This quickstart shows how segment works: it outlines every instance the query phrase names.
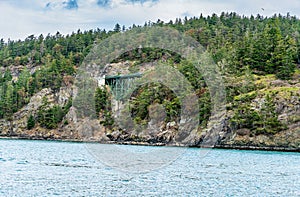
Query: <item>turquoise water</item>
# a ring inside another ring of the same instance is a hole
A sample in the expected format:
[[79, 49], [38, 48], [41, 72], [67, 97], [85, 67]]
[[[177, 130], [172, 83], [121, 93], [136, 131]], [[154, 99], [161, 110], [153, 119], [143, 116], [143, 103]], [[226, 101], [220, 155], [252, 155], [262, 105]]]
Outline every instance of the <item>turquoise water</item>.
[[[164, 165], [160, 168], [146, 173], [134, 173], [124, 172], [104, 164], [91, 155], [85, 144], [75, 143], [40, 141], [8, 140], [0, 140], [0, 196], [300, 196], [300, 153], [289, 153], [254, 151], [220, 150], [211, 150], [204, 156], [199, 153], [199, 149], [188, 149], [177, 159], [169, 165]], [[126, 146], [133, 150], [146, 151], [154, 147]], [[181, 151], [180, 147], [172, 149]], [[106, 147], [115, 145], [102, 145]]]

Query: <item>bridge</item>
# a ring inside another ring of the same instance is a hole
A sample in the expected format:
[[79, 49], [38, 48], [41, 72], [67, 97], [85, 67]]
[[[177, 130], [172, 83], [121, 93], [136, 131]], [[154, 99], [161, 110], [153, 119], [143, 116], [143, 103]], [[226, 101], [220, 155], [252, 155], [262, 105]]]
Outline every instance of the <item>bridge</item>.
[[142, 74], [140, 73], [133, 73], [135, 74], [123, 75], [107, 76], [103, 76], [99, 81], [99, 85], [107, 85], [109, 86], [113, 96], [115, 100], [120, 100], [125, 96], [127, 91], [131, 88], [134, 81], [138, 78], [142, 77]]

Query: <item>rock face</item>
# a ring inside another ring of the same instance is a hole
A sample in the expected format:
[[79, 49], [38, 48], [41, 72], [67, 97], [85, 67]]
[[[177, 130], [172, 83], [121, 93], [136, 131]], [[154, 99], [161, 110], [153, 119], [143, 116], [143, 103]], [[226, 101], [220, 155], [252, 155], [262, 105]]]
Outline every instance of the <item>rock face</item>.
[[[277, 92], [276, 93], [273, 98], [275, 106], [275, 111], [278, 115], [278, 120], [287, 127], [286, 129], [272, 134], [262, 134], [254, 135], [250, 129], [241, 129], [235, 130], [231, 128], [228, 120], [224, 125], [227, 128], [226, 133], [223, 137], [219, 144], [220, 146], [231, 147], [240, 147], [244, 148], [251, 147], [261, 147], [273, 149], [280, 148], [288, 150], [290, 149], [295, 150], [300, 150], [300, 89], [297, 84], [286, 89], [286, 86], [282, 86], [279, 88], [274, 88], [269, 90]], [[254, 109], [258, 109], [266, 102], [264, 98], [258, 96], [251, 101], [251, 105]], [[232, 116], [230, 111], [226, 114], [230, 117], [228, 119], [229, 121]]]
[[[40, 69], [40, 66], [34, 66], [30, 64], [29, 64], [25, 66], [19, 65], [20, 66], [10, 65], [8, 68], [8, 70], [9, 70], [12, 76], [14, 81], [16, 81], [18, 78], [20, 74], [24, 69], [26, 67], [31, 74], [35, 72], [36, 70]], [[5, 73], [5, 71], [7, 68], [3, 67], [0, 67], [0, 73]]]
[[[33, 129], [27, 130], [27, 122], [30, 115], [35, 115], [42, 104], [43, 97], [46, 97], [51, 106], [56, 105], [64, 106], [70, 98], [76, 95], [74, 88], [69, 84], [61, 87], [59, 91], [55, 93], [49, 88], [43, 89], [32, 97], [29, 103], [20, 110], [14, 114], [10, 120], [0, 119], [0, 136], [7, 137], [14, 137], [32, 139], [40, 139], [63, 140], [132, 143], [159, 145], [169, 144], [170, 145], [206, 146], [216, 145], [217, 147], [234, 148], [251, 148], [274, 149], [274, 147], [285, 150], [293, 150], [300, 151], [300, 86], [298, 81], [292, 84], [278, 80], [270, 82], [270, 86], [257, 92], [257, 96], [250, 101], [249, 106], [255, 110], [261, 110], [261, 106], [266, 102], [263, 94], [272, 92], [274, 96], [273, 99], [275, 106], [275, 110], [278, 115], [278, 120], [286, 126], [284, 130], [271, 134], [264, 133], [256, 135], [248, 128], [243, 128], [235, 129], [230, 122], [234, 115], [233, 109], [227, 110], [225, 117], [221, 122], [215, 121], [218, 124], [210, 124], [205, 128], [201, 127], [194, 129], [184, 128], [188, 133], [180, 133], [179, 128], [183, 125], [187, 125], [192, 124], [193, 119], [186, 118], [182, 120], [168, 122], [164, 122], [166, 115], [162, 105], [156, 104], [149, 106], [149, 121], [142, 125], [137, 125], [125, 119], [118, 121], [113, 126], [105, 126], [101, 123], [101, 114], [99, 119], [78, 118], [75, 106], [70, 109], [56, 129], [49, 130], [44, 128], [37, 124]], [[118, 74], [120, 70], [126, 70], [126, 73], [130, 73], [131, 64], [127, 62], [123, 64], [109, 65], [108, 66], [105, 74], [111, 75]], [[134, 72], [142, 71], [143, 67], [138, 70], [134, 70]], [[17, 77], [18, 73], [16, 70], [15, 74]], [[127, 124], [125, 127], [121, 124]]]
[[45, 97], [51, 102], [55, 101], [54, 100], [54, 95], [52, 94], [50, 89], [44, 89], [35, 95], [30, 99], [30, 103], [28, 104], [16, 113], [13, 115], [12, 120], [3, 120], [5, 119], [0, 120], [1, 135], [13, 136], [17, 136], [21, 135], [21, 136], [25, 135], [24, 132], [26, 130], [28, 117], [32, 114], [34, 115], [42, 104], [42, 98]]
[[[36, 94], [31, 98], [29, 103], [16, 113], [13, 116], [11, 120], [6, 120], [4, 119], [0, 120], [0, 135], [7, 137], [16, 137], [30, 139], [42, 139], [63, 140], [86, 141], [99, 141], [108, 140], [104, 133], [105, 128], [101, 125], [100, 125], [98, 120], [77, 119], [76, 110], [72, 106], [66, 115], [63, 120], [59, 125], [57, 129], [46, 129], [38, 125], [34, 128], [30, 130], [27, 129], [27, 121], [30, 115], [36, 115], [37, 112], [42, 103], [43, 98], [47, 98], [50, 107], [56, 104], [62, 106], [66, 105], [69, 99], [73, 97], [73, 89], [70, 87], [61, 87], [58, 93], [54, 93], [51, 89], [47, 88], [42, 90]], [[94, 131], [92, 133], [89, 131]]]

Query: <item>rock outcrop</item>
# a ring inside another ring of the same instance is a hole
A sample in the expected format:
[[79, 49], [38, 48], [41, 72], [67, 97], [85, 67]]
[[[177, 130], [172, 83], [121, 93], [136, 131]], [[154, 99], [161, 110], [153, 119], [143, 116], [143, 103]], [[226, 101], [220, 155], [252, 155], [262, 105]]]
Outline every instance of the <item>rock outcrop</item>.
[[[234, 116], [234, 109], [230, 109], [230, 103], [225, 117], [219, 122], [216, 120], [220, 129], [217, 136], [213, 133], [215, 125], [209, 124], [207, 128], [201, 127], [189, 131], [188, 135], [184, 136], [185, 141], [179, 139], [180, 133], [178, 132], [182, 123], [189, 124], [190, 119], [165, 122], [165, 116], [164, 109], [159, 105], [153, 105], [149, 107], [149, 121], [143, 125], [131, 125], [123, 128], [120, 121], [109, 127], [100, 124], [101, 114], [99, 119], [78, 118], [75, 106], [70, 109], [56, 129], [46, 129], [37, 124], [33, 129], [27, 130], [27, 122], [30, 115], [35, 115], [42, 104], [42, 100], [46, 97], [51, 106], [56, 105], [63, 106], [75, 95], [74, 88], [70, 84], [60, 88], [59, 91], [55, 92], [48, 88], [43, 89], [32, 97], [29, 103], [13, 115], [11, 119], [0, 119], [0, 136], [5, 137], [13, 137], [31, 139], [65, 140], [80, 141], [114, 142], [119, 143], [163, 145], [175, 145], [202, 146], [211, 139], [210, 145], [215, 145], [216, 147], [231, 148], [284, 150], [289, 150], [300, 151], [300, 84], [297, 80], [289, 82], [278, 80], [270, 80], [266, 86], [258, 90], [247, 95], [239, 95], [236, 99], [241, 99], [242, 97], [255, 95], [249, 102], [249, 106], [253, 109], [259, 111], [266, 101], [264, 95], [272, 93], [275, 106], [275, 111], [278, 116], [278, 120], [287, 128], [275, 133], [267, 133], [255, 134], [250, 128], [234, 128], [231, 121]], [[132, 63], [127, 62], [123, 64], [108, 65], [105, 74], [113, 75], [125, 70], [127, 74], [131, 72]], [[145, 65], [139, 68], [151, 67], [151, 65]], [[134, 69], [134, 72], [143, 71]], [[17, 77], [18, 73], [16, 70], [15, 74]]]

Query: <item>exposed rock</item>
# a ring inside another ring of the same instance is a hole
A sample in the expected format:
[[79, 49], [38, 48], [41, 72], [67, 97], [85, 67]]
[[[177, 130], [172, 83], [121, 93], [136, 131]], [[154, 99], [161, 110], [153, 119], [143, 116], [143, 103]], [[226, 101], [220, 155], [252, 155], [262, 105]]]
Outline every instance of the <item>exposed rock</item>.
[[[298, 82], [287, 82], [279, 80], [270, 79], [267, 83], [268, 88], [257, 91], [257, 96], [250, 101], [251, 108], [260, 111], [266, 101], [265, 97], [261, 96], [264, 92], [274, 93], [273, 100], [275, 104], [275, 110], [278, 115], [278, 120], [288, 126], [286, 129], [274, 134], [253, 134], [251, 130], [247, 128], [236, 129], [232, 126], [230, 121], [234, 115], [233, 110], [228, 110], [226, 114], [217, 114], [211, 118], [209, 124], [198, 128], [198, 124], [194, 117], [190, 117], [183, 114], [180, 120], [165, 122], [166, 114], [163, 105], [158, 104], [154, 104], [148, 107], [149, 115], [149, 121], [140, 125], [134, 124], [134, 122], [128, 114], [124, 114], [121, 120], [117, 120], [113, 126], [105, 127], [99, 123], [104, 120], [101, 113], [99, 119], [82, 119], [77, 117], [77, 112], [75, 107], [71, 107], [70, 109], [56, 129], [51, 130], [43, 128], [37, 125], [32, 130], [27, 130], [27, 121], [30, 114], [35, 115], [42, 104], [43, 97], [46, 97], [51, 106], [56, 104], [62, 106], [66, 105], [70, 98], [76, 95], [77, 90], [71, 87], [71, 79], [65, 77], [64, 82], [65, 86], [61, 87], [58, 92], [54, 93], [51, 89], [47, 88], [43, 89], [32, 97], [29, 103], [13, 115], [10, 120], [0, 119], [0, 136], [15, 136], [20, 138], [35, 139], [59, 139], [64, 140], [87, 141], [109, 142], [149, 144], [158, 145], [197, 146], [212, 146], [232, 148], [237, 147], [253, 149], [260, 147], [272, 149], [276, 147], [289, 150], [300, 150], [300, 87]], [[145, 64], [133, 69], [134, 62], [124, 62], [126, 63], [108, 64], [103, 74], [109, 75], [128, 74], [134, 72], [140, 72], [154, 68], [154, 64]], [[114, 118], [119, 116], [125, 106], [120, 102], [114, 102], [112, 105]], [[13, 76], [17, 77], [23, 68], [21, 67], [13, 67]], [[92, 73], [99, 76], [103, 70]], [[89, 69], [94, 70], [97, 65], [91, 65]], [[34, 72], [36, 68], [29, 68], [30, 72]], [[228, 108], [232, 108], [232, 104], [227, 104]]]
[[250, 130], [248, 129], [240, 129], [236, 131], [236, 134], [242, 136], [249, 136], [250, 134]]

